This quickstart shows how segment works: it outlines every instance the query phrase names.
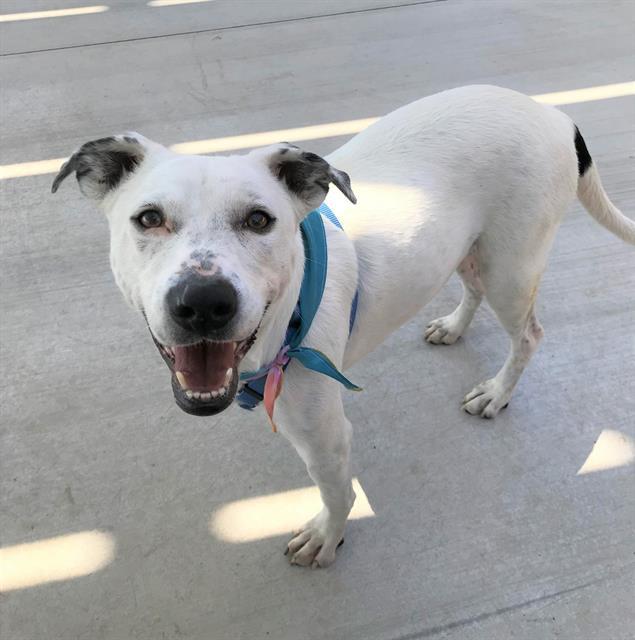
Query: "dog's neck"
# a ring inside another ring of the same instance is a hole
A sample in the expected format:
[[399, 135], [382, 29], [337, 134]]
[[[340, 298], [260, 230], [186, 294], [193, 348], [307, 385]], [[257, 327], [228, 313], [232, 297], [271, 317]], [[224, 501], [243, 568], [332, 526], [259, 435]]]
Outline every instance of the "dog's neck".
[[294, 266], [289, 283], [284, 292], [274, 301], [270, 304], [265, 314], [256, 339], [240, 366], [240, 371], [256, 371], [273, 360], [283, 345], [290, 320], [299, 298], [304, 272], [305, 253], [300, 229], [298, 228], [295, 241], [294, 256], [289, 256]]

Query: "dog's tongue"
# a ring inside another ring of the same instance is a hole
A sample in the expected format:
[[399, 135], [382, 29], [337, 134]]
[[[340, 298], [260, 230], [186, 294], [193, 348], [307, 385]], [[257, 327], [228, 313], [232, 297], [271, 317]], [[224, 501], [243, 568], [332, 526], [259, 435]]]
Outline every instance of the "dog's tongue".
[[[173, 348], [175, 359], [174, 372], [180, 373], [186, 383], [185, 388], [195, 391], [210, 391], [218, 389], [224, 386], [228, 369], [232, 369], [234, 362], [235, 342], [203, 342], [192, 346], [177, 346]], [[182, 387], [184, 381], [179, 380]]]

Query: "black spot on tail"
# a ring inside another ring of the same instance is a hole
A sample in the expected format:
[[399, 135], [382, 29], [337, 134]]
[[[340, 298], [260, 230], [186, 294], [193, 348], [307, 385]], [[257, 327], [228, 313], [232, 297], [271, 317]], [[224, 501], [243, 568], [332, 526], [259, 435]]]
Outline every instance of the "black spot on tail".
[[575, 146], [578, 164], [579, 176], [583, 176], [592, 163], [592, 159], [590, 155], [584, 140], [577, 126], [575, 126]]

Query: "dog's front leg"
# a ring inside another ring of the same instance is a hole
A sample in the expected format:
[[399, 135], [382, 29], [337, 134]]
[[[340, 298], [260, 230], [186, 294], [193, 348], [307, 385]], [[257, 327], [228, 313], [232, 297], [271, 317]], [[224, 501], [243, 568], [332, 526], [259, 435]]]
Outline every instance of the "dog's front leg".
[[291, 563], [315, 568], [328, 566], [334, 562], [336, 550], [343, 539], [346, 520], [356, 498], [352, 486], [350, 457], [352, 428], [344, 413], [339, 385], [325, 376], [304, 370], [300, 365], [292, 365], [287, 372], [288, 381], [280, 398], [279, 406], [281, 419], [278, 423], [280, 430], [290, 441], [305, 463], [309, 474], [320, 490], [323, 508], [316, 516], [295, 532], [286, 550]]

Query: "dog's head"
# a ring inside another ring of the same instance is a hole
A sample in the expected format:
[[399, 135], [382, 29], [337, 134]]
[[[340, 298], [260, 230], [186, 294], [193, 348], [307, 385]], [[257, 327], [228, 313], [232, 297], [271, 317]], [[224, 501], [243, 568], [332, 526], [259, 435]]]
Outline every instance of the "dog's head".
[[196, 415], [211, 415], [228, 408], [237, 392], [239, 363], [251, 347], [267, 310], [274, 307], [288, 288], [301, 248], [298, 225], [304, 216], [322, 203], [332, 182], [354, 203], [348, 175], [331, 167], [324, 159], [285, 143], [257, 150], [243, 156], [213, 157], [179, 155], [135, 133], [85, 142], [62, 167], [52, 184], [53, 193], [67, 176], [74, 172], [83, 194], [100, 202], [109, 222], [111, 237], [111, 266], [117, 283], [127, 301], [145, 317], [157, 347], [172, 373], [172, 388], [179, 408]]

